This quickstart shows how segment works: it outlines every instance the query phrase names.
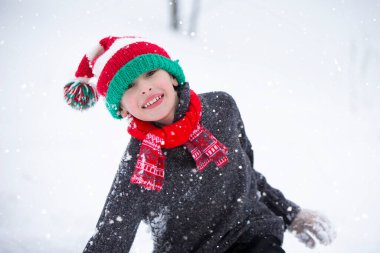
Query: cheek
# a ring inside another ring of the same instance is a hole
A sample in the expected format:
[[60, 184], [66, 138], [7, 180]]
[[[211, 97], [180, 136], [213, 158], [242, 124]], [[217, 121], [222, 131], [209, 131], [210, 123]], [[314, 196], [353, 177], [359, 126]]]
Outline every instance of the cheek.
[[169, 86], [173, 86], [173, 82], [168, 78], [160, 78], [158, 79], [157, 79], [155, 83], [156, 87], [162, 88], [165, 89], [169, 88]]
[[125, 101], [124, 105], [127, 110], [130, 111], [134, 111], [137, 107], [136, 101], [134, 100], [132, 99], [134, 98], [130, 98], [130, 99]]
[[122, 98], [121, 103], [124, 108], [128, 111], [132, 109], [133, 108], [133, 104], [136, 103], [135, 98], [132, 91], [128, 90], [129, 91], [125, 92]]

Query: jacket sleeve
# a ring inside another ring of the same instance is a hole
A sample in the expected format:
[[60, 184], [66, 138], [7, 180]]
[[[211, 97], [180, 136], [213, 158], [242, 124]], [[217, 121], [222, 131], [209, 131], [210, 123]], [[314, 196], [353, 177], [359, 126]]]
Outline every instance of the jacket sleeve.
[[139, 191], [137, 186], [129, 184], [129, 177], [126, 173], [132, 169], [130, 169], [131, 163], [129, 156], [127, 149], [118, 171], [115, 177], [102, 212], [97, 224], [95, 234], [90, 238], [83, 252], [94, 252], [98, 253], [105, 252], [129, 252], [130, 248], [132, 244], [138, 227], [142, 218], [142, 210]]
[[241, 117], [238, 109], [236, 105], [236, 109], [238, 113], [238, 129], [240, 129], [240, 141], [243, 149], [246, 153], [249, 158], [255, 175], [254, 176], [259, 192], [260, 199], [271, 211], [277, 215], [282, 217], [287, 227], [293, 220], [300, 210], [299, 206], [291, 201], [286, 199], [280, 190], [274, 188], [267, 182], [265, 177], [254, 169], [254, 155], [251, 143], [247, 136], [245, 132], [244, 124]]

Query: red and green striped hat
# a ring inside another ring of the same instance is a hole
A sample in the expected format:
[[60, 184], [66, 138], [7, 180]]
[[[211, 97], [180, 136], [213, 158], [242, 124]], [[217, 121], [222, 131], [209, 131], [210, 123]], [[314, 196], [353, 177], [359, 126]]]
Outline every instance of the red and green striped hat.
[[[165, 50], [161, 47], [155, 44], [148, 42], [141, 38], [128, 36], [124, 37], [114, 37], [110, 36], [100, 40], [99, 45], [91, 52], [86, 54], [83, 58], [75, 74], [76, 79], [65, 85], [64, 90], [64, 94], [66, 102], [75, 109], [84, 110], [94, 105], [98, 99], [98, 94], [105, 97], [107, 108], [113, 117], [117, 119], [121, 119], [120, 110], [120, 102], [123, 95], [133, 81], [142, 74], [153, 69], [162, 69], [173, 75], [181, 86], [185, 81], [185, 77], [182, 69], [177, 60], [173, 61]], [[97, 77], [97, 81], [96, 86], [90, 83], [90, 78]]]

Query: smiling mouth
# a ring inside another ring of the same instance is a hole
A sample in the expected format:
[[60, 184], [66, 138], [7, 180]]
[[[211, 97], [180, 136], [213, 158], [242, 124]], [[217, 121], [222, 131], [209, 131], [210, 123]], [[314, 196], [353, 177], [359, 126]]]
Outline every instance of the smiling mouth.
[[144, 109], [148, 108], [155, 104], [162, 99], [164, 95], [162, 95], [164, 94], [160, 95], [152, 99], [142, 106], [143, 110]]

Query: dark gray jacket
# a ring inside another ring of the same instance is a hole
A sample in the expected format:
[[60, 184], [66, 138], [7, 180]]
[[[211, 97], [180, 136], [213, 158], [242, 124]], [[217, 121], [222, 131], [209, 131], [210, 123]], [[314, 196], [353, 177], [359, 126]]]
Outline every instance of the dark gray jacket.
[[[142, 219], [151, 226], [154, 243], [154, 252], [223, 252], [239, 238], [251, 239], [256, 236], [273, 235], [282, 242], [285, 228], [294, 218], [300, 209], [297, 205], [286, 199], [280, 191], [271, 187], [263, 176], [253, 169], [253, 151], [249, 140], [246, 135], [243, 122], [236, 104], [232, 97], [224, 92], [212, 92], [199, 95], [203, 110], [201, 122], [216, 138], [228, 148], [229, 163], [219, 170], [212, 162], [202, 173], [197, 171], [194, 160], [184, 146], [162, 150], [166, 156], [164, 185], [161, 192], [150, 191], [129, 182], [139, 153], [141, 142], [132, 137], [113, 183], [97, 226], [97, 231], [89, 241], [84, 252], [128, 252], [134, 239], [139, 224]], [[187, 84], [178, 92], [180, 101], [174, 120], [181, 118], [187, 110], [189, 102], [189, 89]]]

